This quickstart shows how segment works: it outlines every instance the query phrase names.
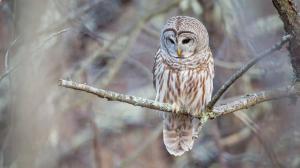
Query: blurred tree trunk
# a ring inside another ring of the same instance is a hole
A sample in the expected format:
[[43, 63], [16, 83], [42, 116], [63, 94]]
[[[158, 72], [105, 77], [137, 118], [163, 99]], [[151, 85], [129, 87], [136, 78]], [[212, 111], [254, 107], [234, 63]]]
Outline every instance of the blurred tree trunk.
[[58, 38], [55, 37], [50, 40], [46, 40], [51, 32], [45, 32], [44, 36], [37, 36], [38, 32], [45, 29], [54, 23], [55, 19], [61, 19], [52, 2], [47, 0], [14, 0], [16, 9], [14, 10], [16, 30], [18, 37], [18, 41], [11, 59], [11, 65], [18, 67], [11, 74], [12, 99], [11, 106], [11, 117], [10, 121], [11, 125], [8, 142], [5, 155], [6, 166], [21, 167], [27, 168], [38, 167], [42, 155], [41, 151], [47, 145], [50, 126], [53, 124], [53, 112], [51, 107], [47, 105], [47, 99], [50, 94], [50, 90], [56, 87], [54, 84], [58, 77], [61, 63], [64, 59], [59, 55]]
[[290, 53], [291, 61], [297, 82], [300, 82], [300, 54], [299, 56], [300, 50], [300, 17], [297, 10], [293, 0], [272, 0], [274, 5], [278, 12], [284, 24], [284, 28], [287, 33], [292, 35], [294, 36], [290, 42], [290, 43], [288, 48]]

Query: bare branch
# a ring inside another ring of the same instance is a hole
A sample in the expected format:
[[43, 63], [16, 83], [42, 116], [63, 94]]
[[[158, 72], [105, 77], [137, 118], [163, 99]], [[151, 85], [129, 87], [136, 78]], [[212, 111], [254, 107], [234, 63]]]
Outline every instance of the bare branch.
[[218, 114], [219, 115], [223, 115], [231, 113], [239, 110], [246, 109], [255, 105], [263, 102], [281, 98], [296, 95], [300, 95], [300, 94], [295, 91], [294, 87], [290, 86], [286, 87], [278, 88], [267, 91], [262, 91], [257, 93], [249, 94], [242, 96], [236, 100], [225, 104], [214, 107], [213, 108], [213, 112]]
[[221, 97], [234, 82], [239, 78], [246, 72], [254, 65], [262, 59], [274, 52], [278, 50], [288, 41], [293, 37], [290, 35], [285, 35], [287, 36], [283, 36], [282, 39], [270, 48], [264, 51], [257, 56], [252, 59], [246, 64], [242, 67], [225, 82], [213, 97], [211, 101], [209, 103], [207, 107], [207, 108], [211, 109]]
[[131, 34], [130, 37], [130, 38], [127, 42], [127, 44], [120, 56], [115, 60], [113, 61], [108, 69], [109, 69], [108, 72], [103, 79], [100, 85], [105, 88], [106, 87], [107, 87], [109, 83], [110, 83], [121, 67], [121, 66], [125, 60], [129, 55], [130, 50], [131, 48], [134, 44], [144, 24], [144, 22], [140, 22], [142, 23], [138, 25]]
[[76, 10], [76, 12], [72, 12], [67, 14], [66, 16], [59, 20], [52, 26], [48, 27], [44, 29], [37, 33], [42, 34], [50, 32], [54, 32], [57, 31], [61, 29], [64, 29], [67, 23], [72, 21], [76, 19], [81, 15], [87, 11], [92, 9], [95, 6], [101, 2], [103, 1], [102, 0], [98, 0], [88, 3], [85, 4]]
[[[166, 103], [162, 103], [151, 100], [133, 96], [127, 95], [105, 90], [99, 89], [89, 86], [85, 84], [82, 84], [71, 81], [64, 80], [60, 80], [60, 84], [59, 85], [64, 87], [87, 92], [98, 96], [99, 97], [106, 99], [109, 101], [118, 101], [127, 103], [136, 106], [145, 107], [151, 109], [163, 111], [167, 112], [171, 112], [174, 110], [173, 109], [172, 105]], [[184, 112], [183, 110], [180, 111]]]
[[[213, 118], [234, 112], [239, 110], [246, 109], [255, 105], [263, 102], [281, 98], [291, 96], [300, 95], [300, 93], [295, 91], [294, 87], [289, 86], [266, 91], [262, 91], [258, 93], [248, 94], [240, 97], [230, 102], [223, 105], [219, 105], [214, 107], [210, 110], [202, 113], [199, 115], [192, 116], [198, 118], [205, 122], [209, 118]], [[101, 98], [107, 99], [109, 101], [117, 101], [127, 103], [133, 105], [161, 111], [166, 112], [171, 112], [175, 110], [171, 104], [166, 103], [162, 103], [155, 101], [139, 97], [117, 93], [115, 92], [99, 89], [90, 86], [85, 84], [82, 84], [71, 81], [64, 80], [60, 80], [59, 85], [64, 87], [82, 91], [95, 95]], [[181, 108], [178, 112], [183, 114], [187, 113], [187, 109]]]
[[[242, 109], [246, 109], [250, 107], [263, 102], [281, 98], [296, 95], [300, 96], [300, 93], [295, 91], [294, 87], [289, 86], [287, 87], [279, 88], [268, 91], [264, 91], [257, 93], [249, 94], [241, 97], [224, 105], [214, 106], [211, 111], [207, 111], [202, 113], [201, 115], [193, 116], [199, 118], [203, 124], [210, 118], [210, 119], [237, 111]], [[165, 112], [170, 112], [174, 111], [173, 106], [170, 104], [157, 102], [152, 100], [142, 98], [118, 93], [95, 88], [84, 84], [77, 83], [72, 81], [60, 80], [60, 85], [64, 87], [82, 91], [90, 93], [95, 95], [99, 97], [107, 99], [109, 101], [118, 101], [123, 102], [137, 106], [144, 107]], [[276, 156], [272, 152], [271, 159], [277, 161]], [[179, 113], [186, 113], [186, 109], [181, 108]], [[141, 151], [139, 150], [133, 155], [134, 159]], [[131, 156], [129, 159], [124, 162], [124, 164], [131, 160]], [[276, 165], [280, 165], [279, 162], [276, 162]], [[140, 150], [142, 150], [147, 147], [144, 147]], [[182, 115], [188, 115], [184, 114]]]
[[[66, 29], [61, 30], [57, 32], [52, 33], [43, 41], [41, 43], [38, 47], [34, 49], [32, 53], [29, 54], [31, 54], [30, 58], [35, 58], [42, 47], [44, 47], [49, 41], [55, 37], [56, 37], [70, 30], [68, 29], [70, 28], [66, 28]], [[20, 61], [15, 64], [17, 65], [12, 66], [9, 68], [7, 68], [3, 74], [1, 74], [0, 78], [0, 82], [11, 73], [16, 70], [19, 66], [30, 61], [30, 60], [32, 60], [27, 57], [25, 58]], [[13, 45], [15, 42], [17, 41], [13, 42]]]

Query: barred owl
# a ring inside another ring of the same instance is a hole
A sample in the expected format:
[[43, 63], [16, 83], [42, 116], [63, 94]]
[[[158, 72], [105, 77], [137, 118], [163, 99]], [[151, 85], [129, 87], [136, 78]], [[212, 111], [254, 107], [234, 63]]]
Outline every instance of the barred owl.
[[[156, 101], [173, 104], [174, 109], [179, 109], [181, 107], [185, 107], [190, 114], [201, 114], [202, 111], [211, 98], [213, 88], [214, 66], [212, 54], [209, 45], [209, 39], [207, 31], [203, 24], [198, 20], [194, 18], [186, 16], [176, 16], [168, 19], [161, 32], [160, 41], [160, 47], [155, 56], [155, 60], [153, 70], [153, 81], [156, 92]], [[179, 115], [177, 110], [172, 113], [163, 113], [163, 140], [167, 150], [171, 154], [177, 156], [181, 155], [185, 152], [191, 150], [193, 144], [199, 133], [201, 126], [200, 120], [196, 118], [193, 118], [188, 115]]]

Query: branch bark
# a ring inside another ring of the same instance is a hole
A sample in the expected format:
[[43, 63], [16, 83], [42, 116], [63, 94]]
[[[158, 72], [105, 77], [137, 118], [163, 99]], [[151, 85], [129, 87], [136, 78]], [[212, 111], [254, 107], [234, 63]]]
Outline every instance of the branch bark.
[[[295, 91], [294, 87], [288, 86], [289, 87], [284, 87], [266, 91], [262, 91], [258, 93], [254, 93], [245, 95], [238, 98], [237, 99], [223, 105], [214, 106], [211, 110], [202, 113], [198, 115], [193, 115], [193, 117], [200, 118], [204, 123], [208, 119], [212, 119], [220, 116], [232, 113], [239, 110], [246, 109], [255, 105], [263, 102], [290, 96], [300, 95], [300, 93]], [[175, 107], [170, 104], [166, 103], [162, 103], [155, 101], [143, 98], [119, 93], [106, 90], [99, 89], [88, 85], [66, 80], [60, 80], [59, 85], [63, 87], [81, 91], [89, 93], [105, 99], [109, 101], [117, 101], [127, 103], [133, 105], [161, 111], [166, 112], [171, 112], [175, 111]], [[183, 114], [187, 113], [187, 109], [181, 108], [178, 112]], [[189, 113], [184, 115], [190, 115]]]
[[264, 51], [260, 54], [252, 59], [247, 63], [243, 66], [226, 81], [217, 92], [207, 106], [208, 109], [211, 109], [221, 97], [229, 88], [234, 82], [238, 79], [254, 65], [262, 59], [274, 52], [282, 48], [282, 47], [286, 42], [292, 38], [292, 36], [290, 35], [285, 35], [287, 36], [283, 36], [281, 40], [275, 44], [270, 48]]

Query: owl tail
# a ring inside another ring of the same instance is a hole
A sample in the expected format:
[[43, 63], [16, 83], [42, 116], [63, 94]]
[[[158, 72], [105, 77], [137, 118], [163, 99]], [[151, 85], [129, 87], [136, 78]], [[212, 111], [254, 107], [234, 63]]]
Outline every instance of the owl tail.
[[164, 122], [163, 131], [163, 137], [164, 143], [168, 152], [173, 155], [178, 156], [182, 155], [183, 153], [192, 149], [194, 141], [193, 134], [193, 127], [192, 118], [188, 116], [186, 116], [175, 114], [164, 114], [164, 119], [163, 124]]

